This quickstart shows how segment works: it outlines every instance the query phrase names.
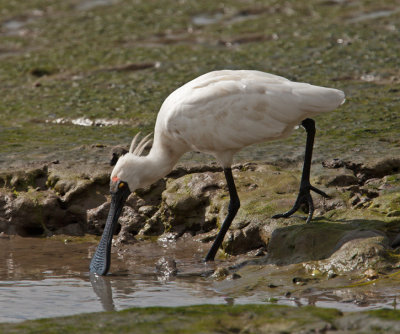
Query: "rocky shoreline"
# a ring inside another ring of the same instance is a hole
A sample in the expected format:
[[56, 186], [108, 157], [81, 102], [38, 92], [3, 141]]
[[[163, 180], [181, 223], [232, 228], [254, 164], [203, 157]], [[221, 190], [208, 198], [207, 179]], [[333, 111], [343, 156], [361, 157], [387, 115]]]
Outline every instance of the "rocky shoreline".
[[[326, 169], [312, 181], [332, 197], [327, 200], [314, 196], [316, 211], [313, 221], [307, 225], [298, 217], [274, 220], [269, 218], [275, 213], [284, 211], [290, 207], [297, 193], [299, 174], [297, 169], [287, 167], [283, 168], [263, 163], [236, 164], [233, 168], [241, 200], [239, 213], [225, 239], [220, 256], [233, 256], [246, 254], [251, 257], [260, 257], [265, 264], [285, 265], [302, 263], [309, 273], [318, 273], [330, 276], [356, 271], [367, 272], [389, 271], [400, 266], [400, 159], [387, 158], [367, 164], [360, 164], [336, 159], [322, 163]], [[109, 166], [84, 166], [60, 163], [56, 161], [42, 166], [0, 173], [0, 234], [5, 235], [36, 236], [101, 234], [109, 207]], [[172, 241], [184, 236], [205, 243], [212, 241], [226, 213], [229, 199], [224, 178], [219, 165], [210, 165], [178, 166], [166, 177], [147, 189], [141, 189], [130, 196], [119, 220], [118, 236], [114, 240], [114, 245], [119, 249], [138, 243], [143, 239], [168, 236]]]

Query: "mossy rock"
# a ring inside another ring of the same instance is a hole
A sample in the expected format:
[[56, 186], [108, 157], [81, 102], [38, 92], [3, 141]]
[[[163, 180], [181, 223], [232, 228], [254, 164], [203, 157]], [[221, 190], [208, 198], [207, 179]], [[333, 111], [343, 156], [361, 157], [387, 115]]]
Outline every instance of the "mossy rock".
[[67, 333], [157, 333], [161, 332], [166, 333], [238, 333], [244, 331], [250, 333], [285, 333], [322, 332], [332, 329], [348, 333], [392, 332], [397, 334], [400, 321], [400, 312], [396, 310], [378, 310], [355, 313], [348, 312], [343, 313], [335, 309], [328, 309], [309, 306], [301, 307], [294, 307], [275, 305], [202, 305], [183, 307], [159, 307], [135, 308], [119, 311], [96, 313], [50, 319], [33, 320], [15, 324], [0, 324], [0, 330], [11, 334], [15, 333], [60, 332]]
[[45, 189], [48, 172], [48, 167], [45, 165], [37, 168], [33, 168], [25, 170], [19, 170], [11, 172], [6, 172], [0, 173], [0, 187], [3, 187], [11, 189], [15, 191], [26, 191], [30, 188], [40, 188]]

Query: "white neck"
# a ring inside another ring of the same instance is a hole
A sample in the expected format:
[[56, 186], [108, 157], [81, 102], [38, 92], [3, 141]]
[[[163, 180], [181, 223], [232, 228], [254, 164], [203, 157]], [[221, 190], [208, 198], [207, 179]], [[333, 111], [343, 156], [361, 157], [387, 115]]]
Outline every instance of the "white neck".
[[171, 171], [179, 159], [181, 157], [182, 153], [174, 151], [163, 145], [153, 145], [153, 146], [148, 155], [143, 157], [144, 166], [146, 166], [143, 172], [143, 181], [148, 185], [152, 184], [165, 176]]

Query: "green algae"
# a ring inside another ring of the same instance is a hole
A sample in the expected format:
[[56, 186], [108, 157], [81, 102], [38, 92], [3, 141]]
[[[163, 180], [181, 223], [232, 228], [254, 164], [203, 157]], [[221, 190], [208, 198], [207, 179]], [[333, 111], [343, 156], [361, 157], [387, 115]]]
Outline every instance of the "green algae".
[[11, 172], [0, 172], [0, 187], [4, 188], [8, 188], [16, 192], [27, 191], [39, 187], [44, 186], [45, 180], [47, 179], [47, 175], [48, 171], [47, 166], [41, 166], [43, 167], [21, 170]]
[[[23, 160], [27, 152], [43, 152], [31, 155], [30, 159], [37, 160], [53, 151], [73, 159], [73, 153], [68, 153], [68, 147], [100, 142], [109, 145], [128, 142], [138, 129], [148, 132], [154, 125], [156, 114], [163, 100], [172, 90], [201, 73], [219, 68], [249, 68], [273, 72], [293, 79], [342, 88], [348, 94], [348, 101], [338, 112], [317, 116], [317, 148], [325, 150], [324, 156], [349, 155], [349, 151], [356, 147], [360, 156], [372, 155], [378, 152], [399, 152], [397, 93], [399, 86], [397, 34], [392, 27], [400, 15], [395, 9], [398, 2], [386, 0], [378, 5], [367, 1], [360, 1], [354, 4], [327, 4], [321, 1], [299, 2], [256, 1], [245, 3], [233, 0], [219, 4], [212, 1], [187, 1], [184, 5], [173, 1], [154, 2], [138, 1], [134, 3], [123, 1], [80, 11], [75, 1], [57, 2], [38, 0], [30, 3], [1, 1], [0, 22], [18, 20], [23, 22], [24, 33], [12, 35], [5, 33], [0, 36], [2, 62], [0, 64], [1, 87], [5, 91], [0, 108], [0, 151], [7, 156], [14, 154]], [[131, 121], [131, 126], [92, 128], [44, 123], [61, 117], [78, 118], [83, 116], [93, 118], [116, 118]], [[283, 141], [264, 145], [267, 151], [290, 152], [291, 146], [301, 140], [298, 133]], [[160, 66], [136, 71], [102, 71], [127, 63], [159, 62]], [[370, 20], [352, 21], [356, 17], [382, 9], [394, 10], [390, 16]], [[194, 23], [193, 18], [204, 14], [217, 18], [214, 23], [199, 26]], [[251, 41], [251, 33], [262, 37]]]
[[[341, 322], [355, 317], [353, 327], [348, 329], [348, 333], [358, 332], [360, 325], [357, 320], [366, 316], [370, 317], [363, 325], [370, 323], [379, 330], [384, 328], [394, 330], [400, 319], [400, 311], [390, 310], [381, 310], [369, 311], [357, 314], [353, 313], [343, 313], [334, 309], [325, 309], [308, 306], [299, 308], [275, 305], [237, 305], [233, 306], [221, 305], [201, 305], [185, 307], [168, 307], [135, 308], [117, 312], [108, 312], [87, 314], [69, 317], [28, 321], [18, 324], [0, 324], [0, 330], [10, 333], [78, 333], [191, 333], [263, 333], [311, 331], [312, 332], [327, 328], [345, 329]], [[380, 319], [379, 324], [375, 319]]]
[[373, 316], [383, 319], [391, 320], [400, 321], [400, 316], [399, 312], [395, 310], [385, 309], [380, 309], [382, 310], [377, 310], [369, 311], [368, 313]]

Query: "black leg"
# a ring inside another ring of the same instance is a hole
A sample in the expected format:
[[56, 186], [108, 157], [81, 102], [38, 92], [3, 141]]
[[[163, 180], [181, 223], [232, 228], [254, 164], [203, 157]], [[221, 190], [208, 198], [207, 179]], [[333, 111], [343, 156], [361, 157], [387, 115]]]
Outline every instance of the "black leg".
[[228, 213], [215, 240], [204, 261], [213, 261], [217, 252], [223, 241], [224, 237], [230, 226], [240, 206], [240, 201], [237, 192], [233, 177], [231, 168], [224, 168], [224, 172], [227, 182], [230, 197], [230, 201], [228, 209]]
[[314, 120], [308, 118], [303, 120], [301, 124], [305, 129], [307, 133], [307, 137], [305, 155], [299, 193], [294, 205], [290, 210], [282, 214], [278, 214], [273, 216], [272, 218], [288, 218], [299, 209], [302, 204], [306, 204], [308, 207], [308, 216], [306, 221], [307, 223], [311, 220], [313, 215], [314, 209], [313, 201], [311, 195], [311, 190], [321, 195], [326, 198], [330, 197], [324, 192], [316, 188], [310, 184], [310, 170], [311, 166], [312, 154], [313, 147], [315, 134], [315, 124]]

